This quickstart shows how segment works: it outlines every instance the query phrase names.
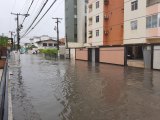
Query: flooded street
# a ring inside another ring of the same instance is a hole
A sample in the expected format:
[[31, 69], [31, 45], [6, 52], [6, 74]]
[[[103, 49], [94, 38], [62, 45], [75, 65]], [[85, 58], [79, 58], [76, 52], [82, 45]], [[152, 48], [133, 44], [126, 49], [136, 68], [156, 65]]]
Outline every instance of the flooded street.
[[83, 61], [76, 61], [62, 60], [58, 61], [50, 60], [46, 60], [42, 57], [37, 55], [21, 54], [19, 63], [12, 63], [10, 68], [13, 74], [11, 78], [11, 86], [13, 109], [13, 114], [14, 120], [160, 120], [160, 71], [155, 71], [147, 70], [136, 68], [124, 68], [123, 66], [119, 66], [104, 64], [93, 64]]

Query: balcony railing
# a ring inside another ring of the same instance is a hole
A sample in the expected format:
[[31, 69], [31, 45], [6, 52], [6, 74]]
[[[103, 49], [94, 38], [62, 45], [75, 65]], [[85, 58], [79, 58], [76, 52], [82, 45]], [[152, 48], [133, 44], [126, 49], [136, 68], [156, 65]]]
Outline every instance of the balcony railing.
[[148, 7], [153, 5], [158, 4], [160, 3], [160, 0], [147, 0], [147, 5], [146, 6]]

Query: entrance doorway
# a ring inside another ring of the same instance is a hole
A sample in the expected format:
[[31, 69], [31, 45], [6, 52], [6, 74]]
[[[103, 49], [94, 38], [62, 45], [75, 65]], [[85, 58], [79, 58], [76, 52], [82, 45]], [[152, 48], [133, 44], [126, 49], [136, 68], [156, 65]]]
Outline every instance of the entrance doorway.
[[99, 62], [99, 48], [88, 48], [88, 61], [91, 62], [97, 62], [95, 63]]
[[127, 53], [126, 51], [127, 55], [127, 64], [128, 66], [139, 67], [144, 68], [144, 61], [143, 52], [143, 48], [144, 47], [140, 46], [136, 45], [138, 46], [127, 46]]

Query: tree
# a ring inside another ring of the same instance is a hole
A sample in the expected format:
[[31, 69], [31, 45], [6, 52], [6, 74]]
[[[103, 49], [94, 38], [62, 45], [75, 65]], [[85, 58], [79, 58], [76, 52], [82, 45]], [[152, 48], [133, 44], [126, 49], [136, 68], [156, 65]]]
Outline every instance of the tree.
[[0, 36], [0, 58], [1, 60], [1, 56], [5, 53], [5, 56], [7, 54], [7, 50], [8, 42], [8, 37]]
[[8, 37], [6, 37], [0, 36], [0, 47], [7, 47], [8, 43]]

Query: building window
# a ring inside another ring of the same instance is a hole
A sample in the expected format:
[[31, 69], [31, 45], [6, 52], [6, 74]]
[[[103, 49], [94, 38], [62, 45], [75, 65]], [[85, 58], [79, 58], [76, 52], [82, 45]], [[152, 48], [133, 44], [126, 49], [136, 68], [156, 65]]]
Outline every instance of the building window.
[[158, 20], [158, 15], [153, 15], [152, 18], [152, 28], [158, 27], [157, 26]]
[[99, 35], [99, 30], [96, 30], [96, 37], [100, 36]]
[[99, 7], [99, 1], [97, 1], [96, 4], [96, 9], [100, 8]]
[[133, 11], [138, 9], [138, 0], [135, 0], [131, 2], [131, 10]]
[[93, 4], [89, 5], [89, 12], [92, 12], [92, 5]]
[[148, 16], [146, 19], [146, 28], [156, 28], [158, 25], [158, 18], [159, 20], [157, 13], [156, 15]]
[[146, 28], [151, 28], [152, 26], [152, 22], [151, 18], [152, 20], [151, 16], [150, 16], [146, 18]]
[[57, 47], [57, 43], [56, 44], [55, 42], [54, 47]]
[[87, 38], [92, 38], [92, 31], [89, 31], [89, 37]]
[[131, 30], [137, 30], [138, 24], [137, 25], [137, 20], [133, 21], [131, 21]]
[[100, 22], [99, 21], [99, 16], [100, 15], [96, 16], [96, 23]]
[[53, 43], [48, 43], [48, 46], [52, 47], [53, 45]]
[[46, 47], [47, 45], [47, 43], [43, 43], [43, 46]]
[[92, 25], [92, 18], [89, 18], [89, 25]]

